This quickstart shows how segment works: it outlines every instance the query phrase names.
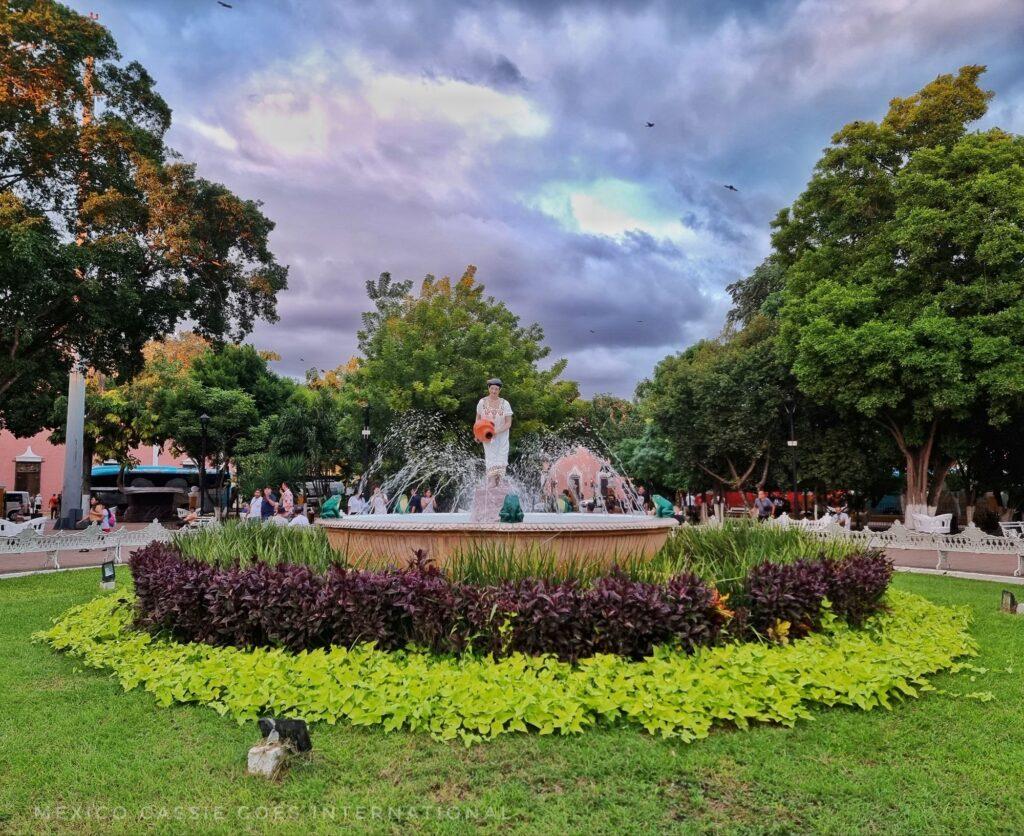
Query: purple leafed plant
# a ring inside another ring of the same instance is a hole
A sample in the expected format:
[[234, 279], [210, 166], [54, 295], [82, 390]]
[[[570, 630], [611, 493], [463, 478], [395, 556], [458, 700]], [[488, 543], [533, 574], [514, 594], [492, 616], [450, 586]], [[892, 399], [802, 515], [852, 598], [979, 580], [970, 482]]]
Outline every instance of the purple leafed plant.
[[437, 653], [552, 654], [567, 661], [610, 652], [638, 660], [660, 645], [673, 645], [688, 651], [728, 638], [740, 638], [748, 627], [763, 634], [780, 621], [790, 622], [790, 636], [801, 637], [820, 625], [822, 600], [828, 596], [838, 614], [858, 624], [880, 608], [892, 567], [880, 553], [873, 552], [837, 561], [805, 560], [786, 565], [765, 563], [752, 570], [744, 586], [744, 607], [731, 614], [715, 589], [693, 573], [678, 574], [662, 585], [634, 580], [616, 569], [587, 587], [574, 580], [560, 581], [528, 579], [487, 586], [454, 582], [420, 551], [408, 567], [371, 571], [332, 566], [324, 575], [307, 566], [289, 564], [218, 567], [182, 558], [174, 547], [157, 543], [137, 551], [130, 560], [137, 594], [137, 624], [180, 640], [242, 647], [278, 646], [292, 651], [371, 642], [388, 651], [416, 645]]
[[779, 622], [789, 622], [789, 636], [799, 638], [820, 627], [822, 604], [828, 590], [829, 563], [824, 560], [798, 560], [789, 564], [763, 563], [751, 570], [746, 581], [746, 596], [748, 603], [748, 625], [756, 631], [765, 635]]
[[836, 614], [859, 626], [869, 617], [883, 609], [882, 599], [890, 583], [893, 571], [892, 562], [878, 549], [861, 554], [853, 555], [830, 565], [827, 596]]

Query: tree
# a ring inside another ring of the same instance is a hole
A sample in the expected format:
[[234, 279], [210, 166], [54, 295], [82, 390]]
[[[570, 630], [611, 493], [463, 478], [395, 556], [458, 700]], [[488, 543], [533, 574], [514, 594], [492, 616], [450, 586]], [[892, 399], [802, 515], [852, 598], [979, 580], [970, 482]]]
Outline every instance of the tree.
[[18, 198], [9, 192], [1, 192], [0, 197], [0, 425], [21, 436], [31, 435], [44, 425], [52, 407], [54, 395], [67, 380], [67, 370], [54, 358], [63, 351], [58, 344], [46, 351], [50, 325], [36, 316], [37, 310], [54, 308], [71, 297], [78, 282], [69, 253], [61, 247], [56, 230], [45, 216], [30, 213]]
[[382, 272], [376, 281], [368, 280], [365, 285], [367, 296], [374, 306], [372, 310], [362, 313], [361, 318], [363, 326], [357, 333], [359, 350], [366, 354], [378, 331], [382, 328], [389, 318], [401, 316], [403, 303], [407, 298], [414, 282], [410, 280], [394, 282], [390, 272]]
[[956, 433], [970, 414], [985, 414], [993, 427], [1007, 424], [1024, 400], [1024, 199], [1024, 139], [997, 129], [968, 134], [967, 125], [984, 114], [992, 94], [977, 86], [983, 67], [967, 66], [955, 76], [941, 75], [910, 98], [893, 100], [882, 123], [852, 122], [833, 137], [802, 196], [774, 221], [773, 255], [786, 269], [779, 344], [803, 392], [817, 401], [876, 421], [890, 433], [905, 459], [908, 514], [934, 507], [958, 445]]
[[277, 414], [267, 417], [235, 449], [244, 478], [243, 484], [250, 485], [250, 476], [259, 481], [264, 473], [280, 470], [284, 461], [291, 468], [296, 460], [301, 461], [300, 476], [310, 477], [316, 485], [319, 496], [328, 496], [330, 479], [341, 474], [358, 454], [358, 429], [351, 414], [346, 414], [337, 390], [326, 387], [298, 386]]
[[733, 490], [743, 490], [748, 484], [764, 485], [767, 479], [774, 446], [780, 441], [782, 428], [781, 413], [786, 394], [787, 373], [777, 357], [774, 323], [763, 316], [755, 318], [747, 328], [737, 332], [728, 332], [719, 339], [702, 341], [679, 354], [660, 361], [645, 389], [644, 408], [656, 424], [658, 434], [668, 440], [674, 451], [677, 473], [701, 472]]
[[171, 441], [176, 450], [186, 453], [198, 462], [201, 457], [203, 433], [201, 415], [208, 415], [206, 452], [210, 458], [222, 464], [233, 458], [238, 443], [252, 433], [262, 420], [278, 413], [295, 387], [291, 381], [277, 376], [268, 368], [267, 361], [256, 349], [247, 345], [224, 345], [199, 355], [191, 362], [186, 375], [172, 379], [154, 394], [153, 409], [160, 417], [158, 431], [162, 439]]
[[741, 328], [747, 326], [759, 315], [774, 316], [780, 303], [780, 298], [785, 282], [785, 269], [779, 261], [769, 256], [747, 277], [731, 284], [726, 288], [733, 300], [732, 306], [726, 317], [726, 326], [730, 328]]
[[286, 286], [287, 269], [277, 264], [266, 243], [273, 226], [255, 202], [239, 199], [225, 187], [196, 177], [194, 165], [179, 161], [163, 142], [171, 114], [146, 70], [136, 63], [121, 64], [114, 40], [102, 26], [54, 2], [10, 2], [0, 21], [0, 245], [13, 255], [0, 266], [0, 423], [25, 433], [43, 426], [43, 404], [56, 398], [74, 362], [126, 379], [141, 368], [143, 347], [149, 339], [169, 333], [184, 320], [206, 337], [241, 339], [259, 318], [274, 320], [276, 294]]
[[675, 458], [673, 446], [659, 431], [653, 419], [646, 419], [642, 424], [638, 434], [625, 437], [619, 440], [613, 449], [618, 461], [627, 475], [635, 481], [646, 483], [651, 486], [673, 489], [688, 488], [697, 483], [692, 474], [680, 470], [679, 464]]
[[383, 294], [377, 298], [376, 311], [363, 333], [364, 351], [357, 369], [346, 378], [346, 399], [351, 411], [364, 401], [371, 404], [374, 420], [381, 429], [386, 417], [411, 409], [447, 415], [468, 428], [475, 419], [475, 408], [489, 377], [501, 376], [505, 395], [513, 404], [518, 431], [529, 432], [559, 425], [569, 417], [578, 392], [576, 383], [559, 379], [567, 363], [559, 359], [546, 370], [539, 366], [549, 354], [540, 325], [521, 326], [518, 318], [502, 303], [484, 295], [484, 287], [475, 280], [476, 267], [470, 266], [458, 282], [426, 276], [418, 296]]

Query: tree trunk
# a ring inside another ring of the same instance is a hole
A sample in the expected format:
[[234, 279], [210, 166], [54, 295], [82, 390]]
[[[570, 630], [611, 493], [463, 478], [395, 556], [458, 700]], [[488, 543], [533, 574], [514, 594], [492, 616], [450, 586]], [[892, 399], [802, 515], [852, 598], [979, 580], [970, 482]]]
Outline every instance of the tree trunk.
[[949, 459], [944, 463], [937, 466], [932, 474], [932, 462], [936, 449], [936, 441], [938, 433], [938, 419], [933, 419], [928, 438], [923, 445], [915, 446], [908, 444], [900, 428], [890, 421], [886, 425], [905, 457], [906, 463], [906, 488], [904, 504], [904, 524], [910, 529], [915, 529], [914, 514], [934, 516], [939, 496], [943, 488], [946, 476], [956, 460]]
[[928, 493], [928, 462], [925, 456], [923, 448], [909, 448], [904, 450], [906, 461], [906, 496], [904, 508], [905, 525], [913, 530], [916, 526], [914, 519], [914, 514], [927, 515], [933, 512], [928, 507], [927, 499]]

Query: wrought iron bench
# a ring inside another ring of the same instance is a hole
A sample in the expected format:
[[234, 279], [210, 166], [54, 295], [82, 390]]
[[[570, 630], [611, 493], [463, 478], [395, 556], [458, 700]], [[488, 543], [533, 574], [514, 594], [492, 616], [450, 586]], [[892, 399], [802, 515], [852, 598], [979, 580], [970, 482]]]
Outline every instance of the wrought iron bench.
[[958, 534], [941, 534], [917, 531], [907, 528], [898, 521], [884, 531], [848, 531], [834, 523], [819, 529], [808, 529], [807, 533], [821, 539], [839, 537], [861, 543], [867, 548], [922, 550], [935, 551], [937, 555], [936, 570], [950, 570], [948, 559], [950, 552], [1015, 555], [1017, 559], [1017, 567], [1013, 574], [1017, 577], [1024, 575], [1024, 538], [991, 535], [971, 524]]
[[45, 525], [46, 519], [40, 516], [21, 523], [13, 522], [0, 518], [0, 538], [4, 537], [9, 538], [18, 536], [24, 531], [30, 530], [42, 535]]
[[60, 568], [59, 557], [60, 552], [102, 549], [108, 553], [113, 551], [115, 563], [121, 563], [122, 549], [146, 545], [154, 541], [169, 542], [173, 533], [156, 520], [141, 529], [131, 530], [123, 528], [105, 534], [97, 523], [79, 531], [65, 531], [49, 535], [42, 535], [28, 528], [12, 538], [0, 538], [0, 559], [5, 555], [40, 553], [46, 554], [45, 566], [51, 564], [55, 570]]

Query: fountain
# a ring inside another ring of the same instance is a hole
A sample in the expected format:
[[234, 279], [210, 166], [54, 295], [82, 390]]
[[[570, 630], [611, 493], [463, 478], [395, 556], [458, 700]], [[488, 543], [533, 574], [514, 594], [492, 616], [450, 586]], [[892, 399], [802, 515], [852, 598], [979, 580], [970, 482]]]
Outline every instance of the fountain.
[[[391, 475], [378, 481], [393, 511], [399, 498], [416, 486], [429, 486], [447, 512], [406, 514], [361, 514], [332, 519], [318, 519], [332, 546], [360, 564], [403, 564], [420, 548], [442, 566], [454, 554], [480, 548], [514, 556], [545, 553], [560, 561], [598, 561], [607, 565], [619, 559], [650, 557], [661, 548], [677, 521], [645, 515], [629, 480], [621, 476], [599, 440], [591, 436], [582, 441], [580, 427], [520, 440], [517, 458], [506, 466], [507, 458], [490, 456], [486, 466], [464, 428], [453, 429], [436, 416], [409, 413], [389, 432], [358, 489], [365, 493], [375, 473], [384, 474], [386, 461], [401, 462]], [[516, 494], [525, 516], [521, 522], [500, 522], [499, 511], [507, 494]], [[574, 511], [558, 513], [559, 497], [565, 495], [562, 505], [574, 505]], [[616, 506], [623, 513], [609, 513], [609, 505]]]

